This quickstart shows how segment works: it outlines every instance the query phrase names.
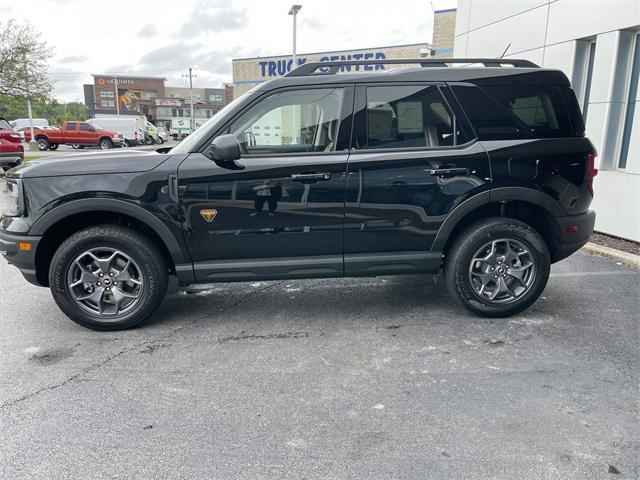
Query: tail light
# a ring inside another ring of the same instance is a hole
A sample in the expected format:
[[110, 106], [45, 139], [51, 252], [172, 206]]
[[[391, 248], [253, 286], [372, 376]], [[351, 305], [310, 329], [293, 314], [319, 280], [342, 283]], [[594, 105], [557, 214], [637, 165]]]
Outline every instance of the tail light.
[[593, 178], [598, 175], [598, 170], [595, 166], [595, 162], [596, 154], [592, 153], [587, 155], [587, 162], [585, 174], [585, 182], [589, 191], [590, 191], [593, 196]]
[[0, 139], [1, 139], [14, 143], [20, 143], [21, 141], [21, 136], [17, 133], [9, 131], [0, 131]]

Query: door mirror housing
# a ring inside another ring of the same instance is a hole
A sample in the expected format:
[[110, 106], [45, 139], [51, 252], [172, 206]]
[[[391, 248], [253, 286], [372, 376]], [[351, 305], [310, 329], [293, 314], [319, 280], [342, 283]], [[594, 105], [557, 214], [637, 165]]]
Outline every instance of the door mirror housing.
[[214, 138], [207, 150], [208, 155], [213, 161], [224, 163], [232, 163], [241, 158], [241, 147], [236, 137], [231, 134], [224, 134]]

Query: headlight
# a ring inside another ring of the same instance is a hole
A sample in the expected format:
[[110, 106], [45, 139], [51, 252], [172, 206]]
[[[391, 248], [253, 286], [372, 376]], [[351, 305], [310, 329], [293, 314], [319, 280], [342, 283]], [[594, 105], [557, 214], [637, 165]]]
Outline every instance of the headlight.
[[0, 216], [17, 217], [22, 215], [23, 211], [22, 185], [20, 180], [13, 179], [9, 179], [2, 177], [0, 180]]

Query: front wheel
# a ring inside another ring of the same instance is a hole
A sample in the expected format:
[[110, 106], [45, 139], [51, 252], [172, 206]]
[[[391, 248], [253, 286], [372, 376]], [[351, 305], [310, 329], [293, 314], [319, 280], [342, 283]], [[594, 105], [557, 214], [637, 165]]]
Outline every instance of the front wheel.
[[71, 146], [73, 149], [82, 149], [83, 147], [82, 145], [75, 143], [71, 144]]
[[166, 293], [168, 281], [168, 272], [165, 261], [157, 246], [138, 231], [117, 225], [104, 224], [88, 228], [75, 233], [65, 240], [53, 256], [49, 273], [49, 281], [53, 297], [60, 308], [71, 320], [85, 327], [96, 330], [120, 330], [134, 327], [152, 315], [160, 305]]
[[487, 317], [505, 317], [521, 312], [535, 302], [545, 288], [550, 272], [550, 256], [545, 241], [535, 229], [528, 225], [515, 219], [503, 218], [488, 218], [474, 224], [459, 234], [457, 239], [449, 250], [445, 265], [445, 274], [447, 287], [451, 295], [472, 312]]
[[49, 146], [49, 150], [50, 150], [54, 151], [58, 149], [59, 145], [60, 144], [50, 144]]
[[99, 144], [100, 148], [104, 150], [113, 148], [113, 143], [110, 139], [106, 138], [105, 138], [101, 140], [100, 140]]
[[156, 142], [158, 144], [162, 145], [164, 142], [164, 140], [159, 136], [158, 135]]

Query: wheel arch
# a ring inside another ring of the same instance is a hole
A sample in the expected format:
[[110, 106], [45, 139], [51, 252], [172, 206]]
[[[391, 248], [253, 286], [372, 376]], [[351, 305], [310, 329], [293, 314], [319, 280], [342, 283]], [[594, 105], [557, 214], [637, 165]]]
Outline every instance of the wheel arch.
[[30, 230], [30, 234], [42, 236], [37, 248], [35, 258], [37, 279], [39, 284], [48, 287], [48, 271], [53, 255], [62, 242], [76, 231], [94, 225], [105, 223], [114, 223], [126, 225], [139, 230], [158, 245], [162, 252], [172, 273], [185, 274], [180, 267], [189, 263], [179, 242], [169, 228], [158, 218], [143, 208], [122, 200], [112, 199], [85, 199], [73, 201], [55, 208], [38, 219]]
[[493, 217], [501, 217], [512, 218], [525, 222], [538, 231], [545, 241], [549, 250], [552, 261], [557, 261], [560, 256], [559, 248], [560, 228], [556, 218], [567, 214], [560, 204], [544, 193], [524, 188], [512, 187], [505, 187], [482, 193], [470, 198], [455, 208], [443, 223], [437, 234], [432, 246], [432, 250], [441, 251], [446, 255], [448, 249], [458, 235], [469, 225], [484, 218]]

